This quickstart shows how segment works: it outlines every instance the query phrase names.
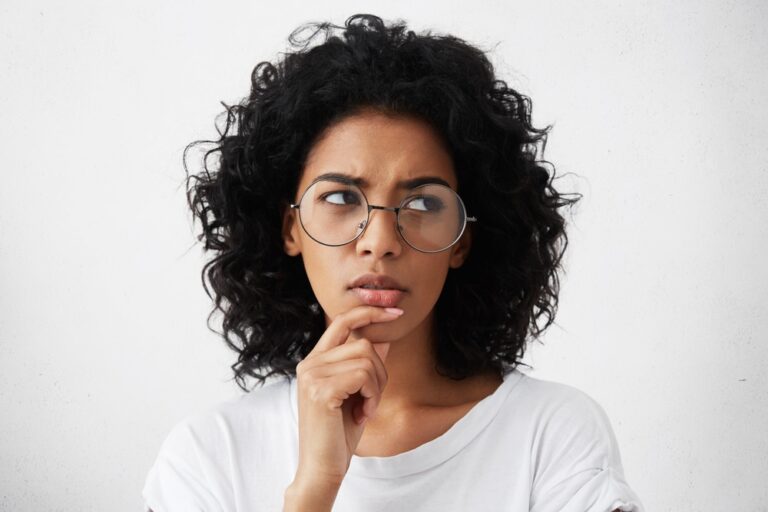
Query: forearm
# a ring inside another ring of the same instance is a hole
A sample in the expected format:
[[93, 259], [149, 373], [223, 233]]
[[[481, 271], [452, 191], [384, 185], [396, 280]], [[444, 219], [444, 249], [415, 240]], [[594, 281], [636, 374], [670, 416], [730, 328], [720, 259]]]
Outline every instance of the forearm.
[[284, 492], [284, 505], [283, 512], [331, 512], [335, 500], [341, 483], [329, 482], [303, 482], [295, 480]]

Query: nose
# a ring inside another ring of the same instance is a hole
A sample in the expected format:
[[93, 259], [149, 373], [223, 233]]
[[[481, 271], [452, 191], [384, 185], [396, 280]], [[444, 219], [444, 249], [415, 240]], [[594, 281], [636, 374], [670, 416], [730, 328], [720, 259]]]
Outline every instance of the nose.
[[375, 258], [394, 257], [398, 255], [402, 252], [403, 244], [397, 229], [397, 222], [396, 215], [394, 211], [376, 208], [371, 210], [367, 223], [362, 234], [356, 241], [356, 250], [359, 256], [368, 255], [372, 254]]

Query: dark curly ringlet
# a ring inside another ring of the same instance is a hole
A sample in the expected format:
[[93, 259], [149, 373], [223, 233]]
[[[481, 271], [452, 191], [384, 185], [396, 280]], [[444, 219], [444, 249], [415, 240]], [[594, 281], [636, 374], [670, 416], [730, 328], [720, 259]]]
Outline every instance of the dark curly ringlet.
[[[216, 128], [220, 139], [193, 141], [184, 151], [188, 205], [203, 227], [197, 238], [214, 256], [202, 269], [202, 284], [211, 299], [206, 276], [215, 294], [215, 306], [208, 317], [208, 326], [215, 311], [223, 312], [223, 339], [240, 356], [232, 366], [238, 386], [246, 392], [245, 376], [256, 377], [261, 385], [272, 375], [296, 376], [295, 365], [310, 352], [325, 329], [324, 315], [312, 291], [300, 257], [290, 257], [284, 252], [281, 234], [282, 214], [288, 202], [294, 200], [305, 159], [321, 132], [347, 116], [369, 108], [387, 115], [413, 116], [428, 122], [440, 135], [453, 158], [460, 193], [469, 213], [479, 219], [472, 226], [472, 251], [462, 267], [450, 270], [436, 306], [436, 371], [457, 380], [492, 369], [500, 372], [521, 365], [529, 334], [536, 339], [553, 323], [558, 302], [560, 262], [568, 242], [559, 208], [576, 203], [580, 197], [567, 199], [553, 188], [554, 166], [542, 158], [550, 126], [538, 130], [531, 125], [531, 100], [495, 78], [493, 66], [482, 51], [455, 36], [413, 33], [401, 19], [388, 25], [375, 15], [352, 15], [342, 27], [325, 22], [302, 25], [288, 38], [293, 50], [277, 62], [258, 62], [252, 73], [250, 95], [234, 106], [224, 105], [225, 126]], [[200, 174], [190, 176], [187, 159], [189, 149], [206, 144]], [[322, 44], [310, 45], [319, 33], [323, 36]], [[215, 170], [209, 169], [210, 156], [216, 156]], [[545, 325], [539, 326], [540, 316], [546, 315]]]

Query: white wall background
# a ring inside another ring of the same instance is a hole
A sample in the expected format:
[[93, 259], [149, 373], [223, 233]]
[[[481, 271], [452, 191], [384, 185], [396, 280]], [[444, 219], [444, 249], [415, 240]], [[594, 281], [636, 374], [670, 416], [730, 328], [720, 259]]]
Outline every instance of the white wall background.
[[573, 217], [557, 325], [528, 354], [533, 376], [569, 383], [589, 393], [604, 406], [616, 430], [628, 479], [651, 511], [768, 510], [768, 408], [766, 287], [768, 275], [762, 254], [768, 249], [768, 132], [766, 4], [760, 1], [490, 2], [279, 2], [28, 2], [4, 0], [0, 6], [0, 148], [2, 152], [0, 211], [0, 509], [39, 511], [141, 510], [140, 490], [164, 435], [183, 416], [239, 393], [228, 372], [234, 357], [204, 324], [210, 305], [199, 280], [203, 257], [194, 240], [182, 188], [181, 150], [191, 139], [214, 136], [213, 120], [222, 100], [232, 104], [248, 93], [251, 67], [285, 50], [288, 33], [303, 21], [330, 20], [340, 24], [352, 13], [370, 11], [387, 19], [406, 18], [414, 29], [453, 33], [491, 51], [501, 77], [533, 98], [535, 124], [555, 124], [546, 152], [560, 172], [579, 175], [560, 182], [585, 194]]

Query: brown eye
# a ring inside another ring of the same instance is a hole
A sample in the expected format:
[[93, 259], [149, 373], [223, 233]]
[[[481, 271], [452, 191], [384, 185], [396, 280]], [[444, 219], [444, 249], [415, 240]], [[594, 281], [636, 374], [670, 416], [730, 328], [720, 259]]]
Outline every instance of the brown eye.
[[355, 205], [360, 204], [359, 199], [355, 193], [348, 191], [334, 191], [323, 194], [319, 200], [333, 204], [341, 205], [345, 205], [350, 204]]
[[404, 208], [412, 210], [427, 212], [440, 212], [444, 207], [443, 201], [439, 198], [434, 196], [421, 196], [410, 199], [405, 205]]

